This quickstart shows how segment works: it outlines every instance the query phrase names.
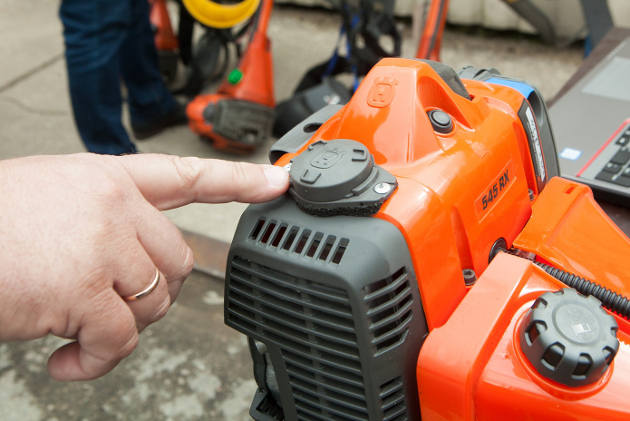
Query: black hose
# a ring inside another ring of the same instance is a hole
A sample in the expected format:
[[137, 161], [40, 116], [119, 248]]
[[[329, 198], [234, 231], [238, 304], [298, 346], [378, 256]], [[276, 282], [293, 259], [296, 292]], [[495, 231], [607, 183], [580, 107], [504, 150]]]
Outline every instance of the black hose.
[[602, 306], [626, 319], [630, 319], [630, 300], [627, 298], [607, 288], [586, 279], [546, 264], [534, 262], [550, 275], [559, 280], [568, 286], [575, 289], [581, 294], [589, 296], [593, 296], [602, 302]]

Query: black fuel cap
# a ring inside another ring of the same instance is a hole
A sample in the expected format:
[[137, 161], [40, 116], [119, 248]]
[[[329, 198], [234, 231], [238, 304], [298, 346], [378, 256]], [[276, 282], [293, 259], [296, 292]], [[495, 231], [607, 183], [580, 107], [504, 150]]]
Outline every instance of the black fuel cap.
[[601, 302], [593, 296], [586, 296], [569, 287], [556, 292], [546, 292], [539, 297], [526, 315], [520, 327], [520, 347], [530, 362], [541, 375], [566, 386], [577, 387], [594, 383], [602, 377], [612, 362], [619, 348], [619, 342], [616, 336], [618, 326], [614, 317], [601, 308]]
[[290, 193], [303, 211], [318, 216], [346, 215], [357, 216], [369, 216], [375, 214], [383, 203], [393, 192], [397, 185], [396, 177], [374, 164], [374, 158], [365, 145], [349, 139], [336, 139], [328, 141], [319, 141], [310, 145], [307, 150], [294, 158], [290, 168], [291, 184]]

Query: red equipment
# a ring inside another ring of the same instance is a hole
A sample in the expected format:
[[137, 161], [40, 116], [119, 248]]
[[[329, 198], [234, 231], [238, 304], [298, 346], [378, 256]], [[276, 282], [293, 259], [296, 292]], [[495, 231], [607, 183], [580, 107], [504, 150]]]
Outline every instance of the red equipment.
[[216, 93], [197, 96], [187, 107], [190, 129], [201, 136], [211, 140], [215, 148], [238, 153], [251, 153], [269, 136], [273, 125], [275, 102], [273, 87], [273, 69], [271, 51], [271, 43], [266, 33], [270, 16], [273, 6], [273, 0], [263, 0], [259, 10], [255, 16], [256, 20], [250, 42], [238, 65], [221, 84]]
[[418, 44], [418, 48], [415, 57], [422, 59], [426, 59], [434, 61], [441, 61], [440, 57], [441, 43], [444, 29], [448, 12], [449, 0], [431, 0], [430, 8], [427, 14], [427, 18], [424, 22], [423, 30]]
[[150, 8], [150, 20], [151, 24], [154, 29], [154, 40], [159, 58], [160, 71], [168, 81], [172, 81], [176, 78], [179, 58], [179, 43], [177, 38], [174, 33], [165, 0], [149, 0]]
[[228, 257], [225, 298], [225, 323], [248, 336], [258, 385], [250, 413], [256, 420], [542, 420], [630, 420], [630, 407], [625, 398], [630, 383], [630, 291], [626, 259], [630, 252], [630, 241], [598, 207], [588, 187], [560, 178], [546, 109], [536, 90], [525, 82], [503, 77], [490, 70], [464, 69], [462, 78], [441, 63], [387, 58], [373, 68], [346, 107], [326, 107], [283, 137], [271, 150], [271, 161], [291, 171], [290, 193], [268, 204], [251, 205], [241, 217]]

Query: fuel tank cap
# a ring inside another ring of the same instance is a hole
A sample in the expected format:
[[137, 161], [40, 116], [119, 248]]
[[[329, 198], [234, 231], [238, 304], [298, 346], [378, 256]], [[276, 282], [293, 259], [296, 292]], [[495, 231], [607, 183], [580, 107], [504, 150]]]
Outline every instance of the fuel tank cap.
[[374, 163], [374, 158], [365, 145], [353, 140], [345, 139], [335, 139], [328, 141], [319, 141], [309, 145], [308, 149], [293, 159], [290, 169], [291, 186], [289, 191], [301, 209], [307, 213], [318, 216], [348, 215], [353, 216], [370, 216], [378, 212], [382, 204], [393, 192], [398, 185], [395, 177]]
[[619, 348], [619, 342], [616, 336], [618, 326], [615, 318], [603, 309], [599, 300], [592, 296], [586, 296], [569, 287], [556, 292], [546, 292], [539, 297], [526, 315], [520, 327], [520, 346], [527, 358], [538, 372], [543, 376], [570, 387], [577, 387], [594, 383], [602, 377], [612, 362]]

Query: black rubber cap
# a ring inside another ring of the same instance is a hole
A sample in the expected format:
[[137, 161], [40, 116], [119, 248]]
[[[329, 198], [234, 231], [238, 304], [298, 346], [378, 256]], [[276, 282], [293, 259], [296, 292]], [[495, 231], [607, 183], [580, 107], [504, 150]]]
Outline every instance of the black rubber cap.
[[342, 199], [354, 189], [368, 179], [374, 166], [374, 161], [372, 155], [364, 145], [355, 141], [344, 139], [337, 139], [327, 142], [321, 141], [310, 145], [307, 151], [294, 158], [291, 169], [291, 176], [295, 192], [301, 197], [314, 202], [327, 202]]
[[308, 149], [293, 159], [290, 169], [291, 186], [289, 192], [303, 211], [318, 216], [348, 215], [353, 216], [370, 216], [376, 213], [397, 187], [397, 182], [395, 177], [374, 163], [374, 158], [365, 145], [349, 139], [334, 139], [329, 141], [319, 141], [309, 145]]
[[490, 263], [499, 252], [508, 250], [507, 244], [505, 239], [503, 238], [498, 238], [492, 246], [489, 255], [488, 263]]
[[541, 375], [552, 380], [570, 387], [577, 387], [594, 383], [602, 377], [610, 365], [619, 348], [619, 342], [616, 336], [618, 328], [615, 318], [601, 308], [601, 302], [594, 297], [581, 295], [573, 288], [565, 288], [556, 292], [546, 292], [539, 297], [526, 315], [520, 327], [520, 347], [530, 362]]
[[432, 110], [428, 112], [428, 115], [434, 130], [440, 133], [449, 133], [453, 130], [453, 125], [451, 117], [445, 112], [441, 110]]

